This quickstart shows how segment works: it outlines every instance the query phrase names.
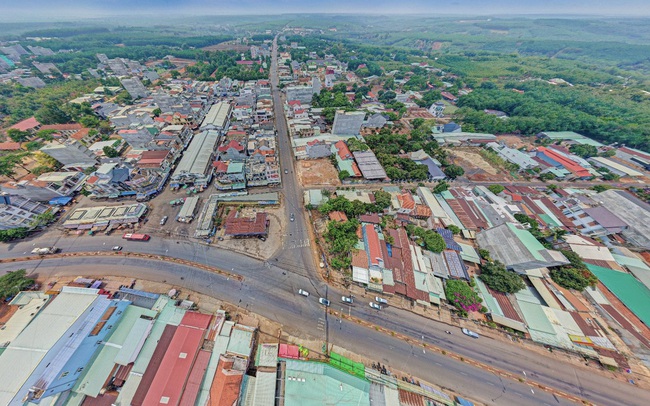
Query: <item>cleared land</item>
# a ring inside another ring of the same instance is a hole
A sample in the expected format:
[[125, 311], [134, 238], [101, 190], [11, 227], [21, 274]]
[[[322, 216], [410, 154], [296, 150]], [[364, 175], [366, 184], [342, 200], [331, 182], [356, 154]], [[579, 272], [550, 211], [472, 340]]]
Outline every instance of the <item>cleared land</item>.
[[332, 165], [329, 159], [319, 159], [315, 160], [305, 160], [299, 161], [297, 165], [298, 175], [300, 182], [304, 187], [315, 186], [339, 186], [341, 183], [338, 177], [338, 172]]

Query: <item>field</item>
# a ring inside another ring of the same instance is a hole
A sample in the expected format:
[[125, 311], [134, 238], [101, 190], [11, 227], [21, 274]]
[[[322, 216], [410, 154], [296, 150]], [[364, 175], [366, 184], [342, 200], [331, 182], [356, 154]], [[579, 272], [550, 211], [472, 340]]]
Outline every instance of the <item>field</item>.
[[332, 165], [329, 159], [319, 159], [317, 160], [303, 160], [298, 162], [297, 167], [299, 180], [304, 187], [315, 186], [339, 186], [341, 183], [338, 177], [338, 172]]

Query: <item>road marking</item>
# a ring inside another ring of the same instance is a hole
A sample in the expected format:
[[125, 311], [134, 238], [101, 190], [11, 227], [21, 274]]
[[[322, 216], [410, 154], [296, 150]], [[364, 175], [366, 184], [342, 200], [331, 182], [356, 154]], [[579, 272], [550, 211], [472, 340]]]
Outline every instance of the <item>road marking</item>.
[[496, 387], [496, 384], [495, 384], [491, 382], [486, 382], [487, 384], [491, 386]]
[[462, 371], [458, 373], [464, 376], [468, 376], [468, 374], [464, 372], [463, 373]]

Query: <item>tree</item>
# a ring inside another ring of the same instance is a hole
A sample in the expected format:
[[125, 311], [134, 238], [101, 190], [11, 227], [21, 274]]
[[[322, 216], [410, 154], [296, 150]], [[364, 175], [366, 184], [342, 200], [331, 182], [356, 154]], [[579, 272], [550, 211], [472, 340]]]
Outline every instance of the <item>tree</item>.
[[114, 148], [110, 146], [106, 146], [102, 148], [104, 155], [109, 158], [114, 158], [119, 156], [119, 152]]
[[443, 169], [446, 176], [452, 179], [454, 179], [464, 174], [464, 169], [458, 165], [454, 165], [452, 164]]
[[501, 185], [497, 184], [492, 184], [494, 185], [490, 185], [487, 187], [488, 189], [489, 190], [496, 195], [497, 195], [505, 190], [505, 187]]
[[455, 225], [451, 224], [446, 228], [450, 231], [455, 235], [456, 235], [460, 234], [461, 230], [460, 228]]
[[4, 300], [6, 298], [15, 295], [21, 291], [34, 284], [34, 280], [30, 278], [26, 277], [26, 269], [18, 269], [20, 270], [6, 272], [8, 273], [0, 277], [0, 299]]
[[181, 75], [179, 71], [175, 70], [171, 70], [170, 73], [172, 79], [176, 79], [180, 77]]
[[154, 116], [155, 117], [159, 117], [162, 113], [161, 109], [159, 108], [157, 108], [153, 110], [152, 113]]
[[342, 181], [350, 177], [350, 173], [346, 170], [341, 170], [338, 175], [339, 179]]
[[391, 204], [392, 198], [391, 194], [383, 190], [378, 190], [374, 192], [375, 202], [376, 205], [383, 209], [388, 208]]
[[11, 129], [7, 130], [6, 132], [7, 136], [13, 140], [15, 142], [23, 142], [29, 139], [29, 138], [31, 134], [29, 132], [11, 128]]
[[16, 228], [4, 230], [0, 230], [0, 242], [8, 242], [17, 239], [22, 239], [28, 235], [29, 231], [26, 227], [20, 227]]
[[596, 147], [592, 145], [580, 144], [574, 144], [569, 147], [569, 151], [574, 154], [586, 159], [587, 158], [595, 156], [599, 153]]
[[492, 262], [487, 262], [481, 265], [481, 273], [479, 277], [487, 286], [496, 291], [513, 294], [525, 288], [525, 284], [520, 276], [513, 272], [507, 271], [504, 265], [498, 261], [494, 261]]
[[551, 270], [550, 275], [553, 281], [564, 288], [568, 289], [572, 289], [580, 291], [584, 290], [588, 286], [597, 284], [597, 278], [587, 269], [578, 269], [566, 266]]
[[449, 186], [449, 184], [448, 183], [444, 181], [440, 181], [433, 189], [432, 192], [435, 194], [439, 194], [443, 192], [448, 190]]
[[425, 122], [425, 119], [421, 118], [417, 118], [411, 121], [411, 125], [416, 129], [420, 128]]
[[36, 228], [40, 227], [45, 226], [54, 221], [55, 217], [54, 213], [50, 211], [46, 211], [46, 212], [40, 214], [36, 216], [32, 222], [30, 224], [31, 227]]

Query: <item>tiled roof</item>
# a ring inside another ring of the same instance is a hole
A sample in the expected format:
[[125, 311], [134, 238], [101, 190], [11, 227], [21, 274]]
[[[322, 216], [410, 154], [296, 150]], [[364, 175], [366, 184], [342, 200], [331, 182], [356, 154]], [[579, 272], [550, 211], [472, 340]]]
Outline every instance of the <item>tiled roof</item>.
[[237, 211], [232, 211], [227, 218], [225, 226], [225, 234], [233, 236], [243, 236], [264, 235], [267, 233], [268, 221], [266, 213], [257, 213], [255, 218], [237, 217], [238, 213]]
[[21, 131], [27, 131], [35, 128], [41, 125], [40, 124], [35, 118], [36, 117], [32, 117], [25, 120], [19, 122], [10, 127], [10, 129], [15, 129]]
[[348, 220], [348, 219], [345, 213], [340, 211], [332, 211], [334, 212], [330, 212], [329, 215], [330, 220], [335, 221], [344, 222]]

